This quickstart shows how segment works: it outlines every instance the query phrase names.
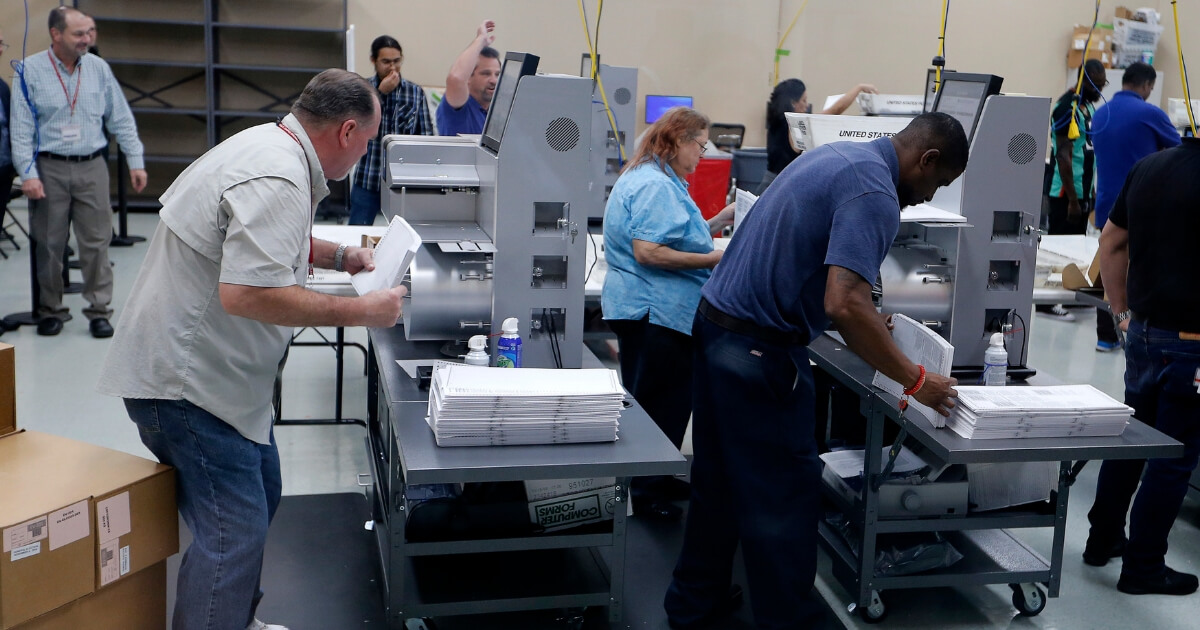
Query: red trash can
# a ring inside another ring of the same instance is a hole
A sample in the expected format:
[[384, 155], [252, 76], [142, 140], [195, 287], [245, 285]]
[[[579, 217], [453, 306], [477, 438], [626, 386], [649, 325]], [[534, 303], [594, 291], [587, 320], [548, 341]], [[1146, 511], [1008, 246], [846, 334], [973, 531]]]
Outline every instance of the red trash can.
[[696, 171], [686, 178], [689, 183], [689, 193], [700, 209], [704, 218], [708, 219], [720, 212], [726, 205], [726, 200], [729, 189], [732, 160], [731, 157], [702, 157]]

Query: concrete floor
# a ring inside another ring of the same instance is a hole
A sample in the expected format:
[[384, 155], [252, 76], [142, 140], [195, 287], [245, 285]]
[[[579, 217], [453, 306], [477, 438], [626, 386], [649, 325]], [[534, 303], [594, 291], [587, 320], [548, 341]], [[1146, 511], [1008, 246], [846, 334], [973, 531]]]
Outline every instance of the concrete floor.
[[[1195, 627], [1196, 597], [1128, 596], [1115, 591], [1119, 560], [1104, 568], [1092, 568], [1079, 561], [1087, 530], [1086, 512], [1091, 503], [1098, 466], [1089, 465], [1071, 492], [1062, 594], [1037, 617], [1018, 617], [1007, 587], [969, 587], [890, 592], [887, 628], [1076, 628]], [[16, 345], [18, 425], [149, 457], [119, 400], [97, 394], [94, 389], [109, 341], [90, 338], [81, 310], [85, 303], [78, 295], [68, 295], [65, 301], [76, 316], [58, 337], [38, 337], [31, 326], [3, 334], [2, 341]], [[358, 491], [357, 475], [368, 470], [362, 446], [363, 429], [355, 425], [338, 426], [285, 426], [276, 430], [282, 458], [285, 495]], [[1066, 382], [1089, 382], [1120, 400], [1123, 396], [1123, 355], [1095, 353], [1094, 310], [1077, 308], [1078, 321], [1061, 322], [1034, 315], [1032, 322], [1031, 365]], [[311, 419], [333, 417], [334, 357], [329, 348], [293, 348], [284, 377], [284, 418]], [[27, 241], [19, 236], [20, 252], [4, 241], [0, 246], [10, 257], [0, 261], [0, 300], [4, 314], [28, 310], [30, 303]], [[1200, 534], [1197, 530], [1198, 505], [1189, 499], [1173, 531], [1168, 561], [1175, 569], [1200, 573]], [[117, 321], [147, 246], [111, 249], [116, 275], [114, 304]], [[345, 416], [355, 419], [365, 417], [365, 383], [362, 353], [350, 349], [346, 356]], [[848, 627], [862, 627], [864, 623], [844, 611], [851, 597], [832, 579], [825, 559], [817, 587]], [[131, 214], [129, 233], [150, 236], [158, 222], [155, 214]], [[1032, 546], [1049, 553], [1049, 531], [1024, 531], [1019, 534]], [[349, 341], [365, 342], [365, 330], [347, 330]], [[628, 597], [661, 600], [662, 593], [629, 593]], [[27, 225], [23, 202], [13, 201], [17, 217]], [[304, 332], [304, 339], [318, 340], [313, 331]], [[630, 569], [637, 571], [635, 550]]]

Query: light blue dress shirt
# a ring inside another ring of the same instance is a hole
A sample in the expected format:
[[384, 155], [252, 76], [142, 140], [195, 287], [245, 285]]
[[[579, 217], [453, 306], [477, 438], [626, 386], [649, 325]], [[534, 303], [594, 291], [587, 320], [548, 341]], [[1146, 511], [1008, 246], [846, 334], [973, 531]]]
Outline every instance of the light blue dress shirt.
[[605, 253], [608, 269], [601, 296], [604, 318], [610, 320], [639, 320], [649, 314], [649, 322], [690, 335], [693, 318], [699, 303], [701, 288], [712, 273], [709, 269], [670, 270], [641, 265], [633, 255], [633, 239], [664, 245], [678, 251], [693, 253], [710, 253], [714, 248], [710, 230], [698, 207], [688, 193], [688, 185], [669, 168], [654, 160], [633, 168], [621, 175], [612, 190], [606, 208], [604, 223]]
[[[83, 54], [72, 73], [52, 53], [49, 49], [27, 57], [23, 62], [23, 82], [20, 74], [14, 77], [12, 89], [10, 130], [13, 163], [22, 181], [39, 178], [33, 151], [70, 156], [81, 156], [95, 153], [107, 144], [106, 130], [115, 135], [131, 169], [144, 169], [143, 146], [137, 135], [136, 123], [122, 90], [107, 63], [93, 54]], [[76, 125], [80, 128], [78, 138], [64, 137], [64, 129]], [[25, 94], [25, 89], [36, 110], [36, 121]], [[73, 113], [71, 106], [72, 100], [76, 101]]]

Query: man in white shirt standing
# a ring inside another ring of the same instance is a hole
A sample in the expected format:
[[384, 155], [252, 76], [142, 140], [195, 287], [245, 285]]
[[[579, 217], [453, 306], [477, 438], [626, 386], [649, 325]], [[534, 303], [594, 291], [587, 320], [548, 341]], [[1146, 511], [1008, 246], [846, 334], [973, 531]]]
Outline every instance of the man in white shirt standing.
[[403, 286], [353, 298], [328, 296], [304, 288], [314, 266], [353, 273], [373, 268], [372, 252], [312, 238], [314, 210], [329, 191], [325, 180], [344, 178], [377, 134], [381, 111], [375, 88], [357, 74], [331, 68], [312, 78], [283, 121], [246, 129], [207, 152], [186, 169], [161, 198], [160, 222], [120, 321], [97, 388], [103, 393], [122, 397], [144, 443], [161, 461], [176, 467], [179, 509], [194, 538], [181, 563], [174, 615], [175, 629], [272, 629], [256, 619], [262, 558], [268, 527], [281, 496], [279, 457], [273, 434], [272, 386], [295, 326], [393, 326], [401, 313]]

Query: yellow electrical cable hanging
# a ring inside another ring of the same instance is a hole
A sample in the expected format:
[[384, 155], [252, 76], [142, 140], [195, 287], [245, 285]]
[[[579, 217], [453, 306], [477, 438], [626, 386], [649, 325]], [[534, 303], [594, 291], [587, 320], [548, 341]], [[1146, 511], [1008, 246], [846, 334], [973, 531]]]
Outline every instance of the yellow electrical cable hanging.
[[1081, 134], [1077, 120], [1078, 105], [1086, 72], [1086, 63], [1090, 47], [1092, 36], [1097, 25], [1101, 0], [1096, 0], [1093, 22], [1086, 41], [1074, 98], [1072, 102], [1071, 117], [1067, 135], [1069, 139], [1074, 140], [1079, 138]]
[[1190, 92], [1187, 79], [1180, 37], [1178, 13], [1176, 0], [1172, 0], [1172, 5], [1179, 66], [1185, 106], [1188, 117], [1189, 123], [1193, 136], [1197, 136], [1197, 130], [1190, 99]]
[[[621, 139], [619, 131], [605, 92], [598, 68], [597, 55], [593, 45], [591, 36], [584, 11], [583, 0], [579, 0], [578, 5], [582, 23], [585, 33], [591, 64], [591, 79], [597, 83], [607, 117], [613, 132], [614, 141], [617, 145], [621, 163], [623, 164], [627, 159], [625, 152], [624, 144]], [[597, 19], [601, 13], [603, 0], [598, 0], [597, 10], [598, 14]], [[597, 22], [597, 31], [599, 26]]]
[[779, 64], [780, 58], [790, 52], [783, 49], [783, 46], [798, 19], [808, 3], [808, 0], [804, 1], [787, 28], [778, 43], [775, 52], [773, 68], [773, 75], [772, 86], [779, 84]]
[[939, 65], [935, 63], [935, 76], [934, 91], [935, 93], [940, 90], [942, 70], [945, 64], [944, 53], [946, 30], [946, 26], [948, 14], [948, 0], [943, 0], [942, 4], [940, 34], [937, 56], [943, 62]]

